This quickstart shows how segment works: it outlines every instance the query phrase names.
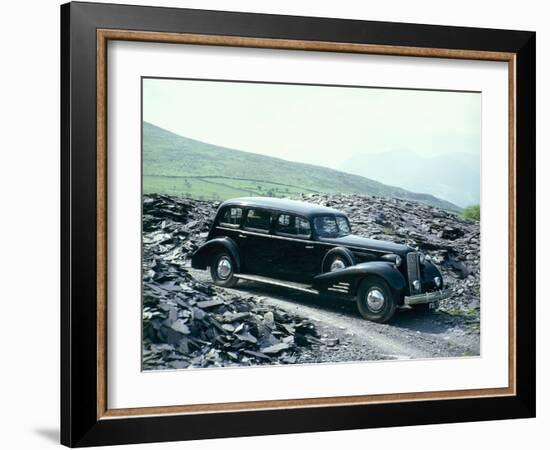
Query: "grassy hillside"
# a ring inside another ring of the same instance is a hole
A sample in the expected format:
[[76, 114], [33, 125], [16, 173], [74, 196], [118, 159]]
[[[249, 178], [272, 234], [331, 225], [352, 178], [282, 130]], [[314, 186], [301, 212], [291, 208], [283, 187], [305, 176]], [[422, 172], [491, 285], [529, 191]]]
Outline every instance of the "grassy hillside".
[[283, 197], [296, 195], [302, 193], [355, 193], [415, 200], [424, 202], [445, 209], [459, 211], [457, 206], [427, 194], [413, 193], [400, 188], [386, 185], [360, 176], [318, 166], [300, 163], [217, 146], [180, 136], [144, 121], [143, 126], [143, 193], [162, 193], [200, 199], [224, 200], [233, 197], [254, 195]]

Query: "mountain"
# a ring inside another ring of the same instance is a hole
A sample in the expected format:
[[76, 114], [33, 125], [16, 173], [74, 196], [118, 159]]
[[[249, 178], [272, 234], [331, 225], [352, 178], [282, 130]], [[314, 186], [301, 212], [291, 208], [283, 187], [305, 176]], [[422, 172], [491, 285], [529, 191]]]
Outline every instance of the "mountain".
[[427, 194], [413, 193], [401, 188], [387, 185], [361, 176], [319, 166], [295, 162], [217, 146], [178, 135], [149, 123], [143, 121], [143, 193], [161, 193], [198, 199], [223, 200], [234, 197], [254, 195], [283, 197], [299, 195], [303, 193], [333, 193], [366, 194], [384, 197], [393, 197], [420, 201], [440, 208], [460, 212], [460, 207]]
[[480, 203], [480, 165], [479, 156], [466, 153], [453, 153], [431, 157], [423, 157], [411, 151], [403, 150], [374, 154], [358, 154], [343, 163], [339, 169], [376, 180], [383, 183], [398, 183], [403, 188], [417, 192], [429, 192], [435, 196], [463, 207]]

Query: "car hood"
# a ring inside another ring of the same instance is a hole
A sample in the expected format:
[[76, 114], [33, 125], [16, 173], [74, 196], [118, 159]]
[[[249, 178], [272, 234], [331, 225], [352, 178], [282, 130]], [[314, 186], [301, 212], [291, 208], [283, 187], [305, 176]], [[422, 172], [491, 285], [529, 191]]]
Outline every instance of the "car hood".
[[393, 242], [379, 240], [366, 238], [351, 234], [343, 237], [333, 238], [320, 238], [321, 241], [335, 244], [339, 246], [348, 247], [361, 248], [367, 250], [384, 251], [384, 252], [400, 254], [400, 255], [410, 252], [411, 248], [405, 245], [393, 243]]

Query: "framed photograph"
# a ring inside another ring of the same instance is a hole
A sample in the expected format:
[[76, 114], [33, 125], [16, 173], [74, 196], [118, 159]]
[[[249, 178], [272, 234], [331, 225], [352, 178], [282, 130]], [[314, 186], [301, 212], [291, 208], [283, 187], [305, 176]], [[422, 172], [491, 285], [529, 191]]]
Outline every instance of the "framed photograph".
[[62, 339], [61, 441], [68, 447], [535, 417], [535, 32], [70, 2], [61, 7]]

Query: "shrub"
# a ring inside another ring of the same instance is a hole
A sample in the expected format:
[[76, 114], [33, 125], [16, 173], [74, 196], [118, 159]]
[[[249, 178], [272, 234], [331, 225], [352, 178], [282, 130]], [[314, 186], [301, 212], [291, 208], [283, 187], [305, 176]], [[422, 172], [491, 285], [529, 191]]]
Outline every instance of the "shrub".
[[467, 219], [480, 221], [480, 206], [478, 205], [472, 205], [474, 206], [469, 206], [464, 209], [463, 214], [463, 216]]

